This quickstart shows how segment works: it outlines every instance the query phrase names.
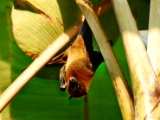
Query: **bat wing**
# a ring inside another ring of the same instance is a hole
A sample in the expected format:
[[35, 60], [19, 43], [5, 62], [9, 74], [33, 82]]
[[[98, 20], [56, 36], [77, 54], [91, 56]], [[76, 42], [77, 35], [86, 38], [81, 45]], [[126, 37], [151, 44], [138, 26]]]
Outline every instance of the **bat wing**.
[[102, 55], [101, 52], [97, 51], [95, 51], [93, 50], [92, 39], [92, 32], [86, 20], [85, 19], [82, 27], [79, 33], [81, 35], [82, 35], [86, 48], [87, 51], [90, 59], [91, 64], [92, 62], [92, 68], [93, 66], [92, 70], [95, 71], [96, 71], [96, 70], [98, 67], [104, 60]]
[[47, 65], [58, 64], [65, 64], [68, 56], [68, 49], [66, 50], [60, 54], [50, 60]]

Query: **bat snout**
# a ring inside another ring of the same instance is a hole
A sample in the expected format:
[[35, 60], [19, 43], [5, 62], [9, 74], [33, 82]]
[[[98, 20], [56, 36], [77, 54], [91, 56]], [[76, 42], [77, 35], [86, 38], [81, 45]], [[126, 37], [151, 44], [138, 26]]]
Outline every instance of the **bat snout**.
[[83, 84], [84, 83], [82, 83], [75, 77], [70, 77], [69, 80], [69, 84], [68, 91], [70, 95], [70, 98], [75, 97], [73, 98], [78, 98], [83, 96], [87, 94], [87, 93]]

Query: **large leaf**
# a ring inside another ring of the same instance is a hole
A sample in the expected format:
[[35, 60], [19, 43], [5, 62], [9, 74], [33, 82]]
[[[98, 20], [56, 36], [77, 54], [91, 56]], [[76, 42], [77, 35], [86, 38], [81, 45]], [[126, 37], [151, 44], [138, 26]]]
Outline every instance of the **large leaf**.
[[[22, 50], [29, 56], [34, 58], [36, 57], [61, 34], [67, 29], [80, 19], [81, 14], [80, 13], [76, 6], [75, 2], [70, 0], [69, 4], [63, 3], [62, 0], [60, 1], [51, 0], [50, 2], [45, 1], [33, 0], [35, 1], [30, 0], [26, 1], [14, 0], [14, 5], [12, 11], [13, 32], [13, 33], [17, 43]], [[68, 9], [71, 7], [68, 5], [71, 5], [73, 9]], [[63, 20], [64, 18], [65, 16], [65, 20]], [[71, 18], [72, 15], [72, 20]]]

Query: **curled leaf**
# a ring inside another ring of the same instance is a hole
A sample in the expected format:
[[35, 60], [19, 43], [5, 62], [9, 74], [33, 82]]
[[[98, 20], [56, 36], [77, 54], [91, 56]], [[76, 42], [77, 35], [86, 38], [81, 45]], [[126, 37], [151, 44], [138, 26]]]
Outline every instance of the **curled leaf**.
[[[81, 18], [81, 14], [78, 9], [76, 5], [73, 1], [70, 0], [69, 4], [65, 4], [63, 1], [59, 1], [51, 0], [50, 2], [44, 1], [34, 0], [14, 0], [14, 5], [12, 9], [12, 13], [11, 17], [12, 17], [13, 30], [13, 34], [18, 45], [25, 54], [33, 58], [35, 58], [49, 45], [59, 36], [67, 29], [71, 26]], [[64, 18], [65, 16], [65, 21], [63, 21], [63, 16]], [[69, 18], [73, 17], [72, 18], [72, 19]]]

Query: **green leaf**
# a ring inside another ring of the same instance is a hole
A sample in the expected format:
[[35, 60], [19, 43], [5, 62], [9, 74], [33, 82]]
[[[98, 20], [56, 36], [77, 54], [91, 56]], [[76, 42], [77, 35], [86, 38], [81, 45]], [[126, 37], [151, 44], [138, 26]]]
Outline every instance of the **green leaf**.
[[[59, 0], [58, 2], [54, 0], [50, 0], [50, 2], [46, 1], [33, 0], [35, 1], [29, 0], [25, 1], [15, 0], [14, 5], [12, 10], [12, 14], [13, 34], [14, 36], [18, 45], [22, 50], [24, 52], [29, 56], [34, 58], [36, 57], [47, 47], [60, 35], [71, 26], [72, 26], [79, 20], [80, 20], [81, 15], [74, 1], [69, 1], [68, 0], [69, 4], [64, 3], [62, 0]], [[72, 9], [70, 9], [70, 6], [72, 6]]]

